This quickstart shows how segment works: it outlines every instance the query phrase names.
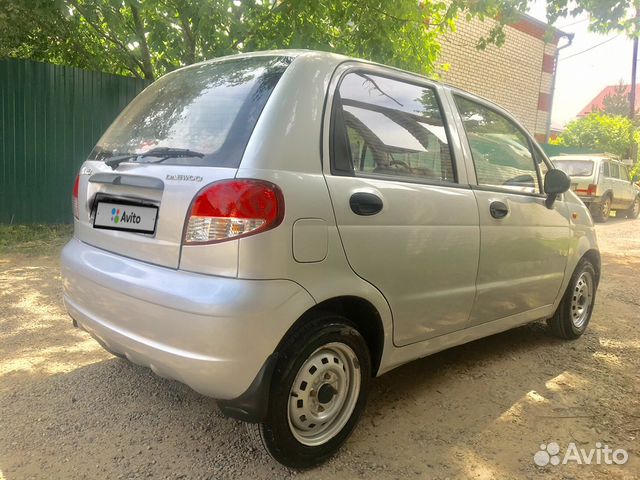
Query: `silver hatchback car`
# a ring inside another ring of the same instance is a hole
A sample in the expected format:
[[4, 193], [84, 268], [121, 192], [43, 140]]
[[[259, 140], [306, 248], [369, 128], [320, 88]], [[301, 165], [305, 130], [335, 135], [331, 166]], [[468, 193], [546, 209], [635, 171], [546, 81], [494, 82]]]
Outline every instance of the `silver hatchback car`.
[[333, 54], [308, 51], [273, 51], [227, 57], [187, 67], [162, 77], [132, 101], [102, 137], [80, 170], [73, 192], [75, 235], [62, 252], [64, 302], [76, 325], [90, 333], [107, 350], [216, 399], [225, 414], [248, 422], [249, 430], [279, 462], [292, 467], [308, 467], [327, 459], [347, 439], [362, 413], [371, 379], [413, 359], [544, 318], [554, 333], [565, 339], [579, 338], [589, 323], [600, 275], [600, 258], [591, 216], [570, 187], [569, 176], [553, 168], [532, 137], [504, 110], [482, 99], [407, 72]]

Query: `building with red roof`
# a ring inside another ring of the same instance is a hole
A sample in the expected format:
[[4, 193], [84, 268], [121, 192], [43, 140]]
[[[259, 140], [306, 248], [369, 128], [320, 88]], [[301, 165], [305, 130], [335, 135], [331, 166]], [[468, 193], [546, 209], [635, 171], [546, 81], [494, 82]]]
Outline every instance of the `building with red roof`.
[[[630, 90], [630, 85], [622, 85], [623, 90], [619, 84], [617, 85], [613, 85], [607, 86], [593, 99], [583, 108], [577, 116], [579, 118], [586, 116], [591, 113], [601, 111], [605, 108], [604, 99], [610, 96], [616, 96], [622, 93], [628, 97]], [[640, 112], [640, 84], [636, 86], [636, 113]]]

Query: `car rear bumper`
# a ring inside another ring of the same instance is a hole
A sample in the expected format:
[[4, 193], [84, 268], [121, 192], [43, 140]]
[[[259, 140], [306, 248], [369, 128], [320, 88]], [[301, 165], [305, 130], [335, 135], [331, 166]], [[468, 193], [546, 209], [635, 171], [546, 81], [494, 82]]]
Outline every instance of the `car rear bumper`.
[[297, 283], [286, 280], [247, 280], [197, 274], [153, 265], [108, 252], [88, 245], [74, 238], [63, 249], [61, 262], [64, 288], [64, 302], [71, 317], [108, 350], [138, 364], [149, 367], [159, 375], [181, 381], [200, 393], [218, 399], [228, 400], [241, 396], [249, 387], [287, 330], [300, 315], [314, 304], [313, 298]]
[[577, 194], [576, 194], [585, 205], [588, 206], [592, 204], [598, 204], [601, 202], [602, 198], [601, 196], [585, 196]]

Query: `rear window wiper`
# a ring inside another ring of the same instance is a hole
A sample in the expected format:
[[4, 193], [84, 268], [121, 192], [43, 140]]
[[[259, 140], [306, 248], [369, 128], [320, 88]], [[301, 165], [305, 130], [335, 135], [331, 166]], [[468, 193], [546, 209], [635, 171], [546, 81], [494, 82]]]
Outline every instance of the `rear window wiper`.
[[154, 156], [157, 157], [161, 157], [159, 160], [146, 162], [144, 163], [158, 163], [163, 161], [169, 158], [188, 157], [197, 157], [201, 158], [205, 156], [203, 153], [195, 151], [188, 149], [165, 147], [158, 147], [143, 153], [138, 156], [141, 158]]
[[144, 162], [146, 163], [158, 163], [164, 161], [169, 158], [184, 157], [204, 157], [203, 153], [187, 149], [164, 147], [158, 147], [143, 153], [135, 154], [127, 154], [111, 158], [104, 162], [114, 170], [122, 163], [135, 158], [156, 157], [161, 157], [158, 161]]
[[112, 157], [106, 160], [105, 159], [105, 164], [109, 166], [114, 170], [123, 162], [133, 158], [137, 158], [138, 154], [124, 154], [126, 155], [115, 156], [117, 157]]

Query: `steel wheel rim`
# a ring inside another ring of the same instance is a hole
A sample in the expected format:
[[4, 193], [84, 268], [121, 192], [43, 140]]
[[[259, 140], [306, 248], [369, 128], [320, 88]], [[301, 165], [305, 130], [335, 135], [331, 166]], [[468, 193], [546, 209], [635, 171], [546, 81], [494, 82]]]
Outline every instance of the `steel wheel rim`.
[[607, 217], [608, 215], [609, 217], [610, 210], [610, 206], [611, 202], [609, 198], [607, 198], [602, 205], [602, 208], [601, 208], [603, 216]]
[[291, 387], [287, 414], [290, 430], [297, 441], [307, 446], [317, 446], [325, 443], [337, 435], [348, 421], [355, 408], [360, 393], [361, 373], [358, 358], [353, 350], [343, 343], [336, 342], [324, 345], [313, 352], [301, 366]]
[[577, 280], [573, 288], [571, 304], [571, 317], [573, 325], [577, 328], [582, 328], [585, 324], [588, 318], [593, 299], [593, 276], [588, 272], [583, 272]]

